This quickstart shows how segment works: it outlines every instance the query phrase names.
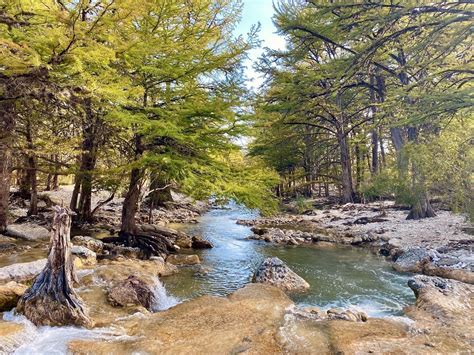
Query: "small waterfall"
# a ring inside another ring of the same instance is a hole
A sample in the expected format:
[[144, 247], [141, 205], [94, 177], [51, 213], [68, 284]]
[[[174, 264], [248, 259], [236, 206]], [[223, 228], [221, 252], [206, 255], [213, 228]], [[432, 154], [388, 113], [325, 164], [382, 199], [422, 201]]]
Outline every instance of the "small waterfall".
[[17, 314], [14, 310], [9, 312], [5, 312], [3, 316], [3, 320], [20, 324], [24, 327], [23, 330], [8, 337], [3, 337], [0, 341], [0, 354], [21, 354], [28, 355], [33, 354], [38, 355], [45, 354], [67, 354], [67, 345], [71, 340], [82, 339], [109, 339], [116, 335], [111, 329], [96, 329], [90, 330], [83, 328], [69, 326], [65, 327], [57, 327], [45, 326], [37, 327], [22, 315]]
[[167, 290], [157, 277], [155, 281], [154, 293], [155, 299], [155, 303], [153, 306], [153, 311], [157, 312], [158, 311], [163, 311], [175, 306], [180, 303], [180, 300], [177, 298], [168, 294]]

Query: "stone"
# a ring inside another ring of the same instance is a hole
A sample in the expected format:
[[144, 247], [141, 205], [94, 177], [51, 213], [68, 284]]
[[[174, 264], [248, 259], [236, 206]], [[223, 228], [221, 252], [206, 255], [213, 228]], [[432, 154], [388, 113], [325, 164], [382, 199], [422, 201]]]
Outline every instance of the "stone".
[[21, 239], [32, 241], [46, 239], [50, 239], [50, 232], [44, 227], [31, 223], [25, 223], [21, 224], [11, 224], [7, 226], [5, 234], [9, 236]]
[[178, 254], [172, 254], [167, 257], [166, 262], [170, 263], [174, 265], [186, 266], [187, 265], [193, 265], [200, 264], [200, 260], [198, 256], [193, 254], [194, 255]]
[[118, 280], [123, 280], [132, 275], [137, 276], [148, 284], [153, 285], [158, 277], [165, 277], [177, 273], [178, 269], [175, 265], [165, 262], [160, 258], [162, 260], [134, 260], [130, 259], [114, 260], [101, 260], [94, 269], [92, 273], [85, 276], [81, 279], [81, 284], [88, 286], [93, 284], [96, 281], [109, 286], [113, 285]]
[[97, 259], [96, 254], [95, 252], [83, 246], [79, 246], [75, 245], [71, 248], [71, 253], [74, 257], [74, 262], [75, 266], [80, 268], [84, 266], [92, 266], [96, 264], [97, 263]]
[[28, 286], [18, 283], [14, 281], [11, 281], [3, 285], [0, 285], [0, 312], [8, 311], [15, 307], [16, 307], [18, 301], [20, 297], [24, 294], [28, 287]]
[[338, 308], [331, 308], [326, 312], [328, 317], [327, 318], [331, 320], [343, 320], [355, 322], [365, 322], [369, 319], [368, 318], [367, 314], [363, 312], [350, 310], [345, 310]]
[[131, 319], [121, 324], [128, 335], [125, 339], [99, 340], [77, 340], [69, 343], [68, 352], [76, 354], [87, 354], [94, 348], [94, 353], [101, 354], [143, 353], [150, 354], [237, 354], [245, 349], [248, 353], [257, 354], [271, 354], [282, 353], [280, 346], [276, 343], [275, 338], [287, 309], [293, 303], [281, 290], [267, 285], [259, 284], [250, 284], [226, 297], [204, 296], [179, 304], [163, 312], [154, 313], [144, 318]]
[[42, 271], [46, 264], [46, 259], [42, 259], [34, 261], [23, 263], [18, 263], [10, 265], [0, 268], [0, 283], [5, 283], [11, 281], [24, 282], [28, 282], [32, 280]]
[[192, 239], [185, 235], [178, 235], [175, 240], [174, 243], [174, 244], [180, 248], [184, 248], [188, 249], [192, 247]]
[[419, 247], [414, 247], [416, 248], [411, 248], [403, 252], [396, 260], [393, 266], [396, 271], [403, 272], [407, 272], [418, 273], [422, 272], [424, 265], [431, 261], [431, 257], [427, 250]]
[[91, 250], [96, 253], [100, 253], [102, 252], [104, 247], [104, 243], [101, 241], [97, 239], [87, 236], [75, 236], [72, 238], [72, 242], [74, 245], [83, 246]]
[[211, 242], [200, 237], [194, 236], [192, 238], [192, 248], [195, 249], [208, 249], [213, 248], [213, 246]]
[[264, 260], [254, 275], [253, 282], [269, 284], [277, 287], [286, 291], [303, 291], [307, 290], [311, 287], [307, 282], [288, 267], [283, 261], [276, 257], [272, 257]]
[[108, 290], [107, 297], [108, 302], [113, 306], [119, 307], [123, 307], [140, 305], [151, 311], [155, 301], [155, 297], [152, 288], [144, 281], [137, 276], [131, 275], [125, 280], [117, 284]]

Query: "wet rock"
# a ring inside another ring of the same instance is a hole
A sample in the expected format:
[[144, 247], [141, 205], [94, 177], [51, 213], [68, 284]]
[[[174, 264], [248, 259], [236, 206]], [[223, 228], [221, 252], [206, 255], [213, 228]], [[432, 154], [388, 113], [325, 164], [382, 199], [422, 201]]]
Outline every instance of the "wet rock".
[[135, 258], [139, 258], [141, 255], [141, 251], [139, 248], [122, 246], [121, 245], [117, 245], [110, 243], [104, 243], [103, 250], [104, 255], [99, 256], [98, 259], [113, 259], [118, 257]]
[[72, 241], [74, 245], [83, 246], [91, 250], [96, 253], [100, 253], [102, 252], [104, 247], [104, 243], [101, 241], [97, 239], [87, 236], [76, 236], [72, 238]]
[[[474, 286], [462, 282], [436, 277], [421, 275], [417, 275], [408, 281], [408, 286], [412, 289], [416, 296], [416, 303], [409, 313], [412, 317], [424, 319], [423, 315], [428, 315], [430, 319], [434, 319], [441, 324], [453, 325], [457, 325], [460, 330], [468, 331], [470, 325], [474, 324], [474, 319], [472, 311], [474, 290]], [[474, 333], [474, 329], [471, 329], [471, 333]]]
[[275, 257], [265, 259], [258, 269], [253, 278], [253, 282], [270, 284], [286, 291], [306, 291], [310, 286], [307, 282], [288, 267], [283, 261], [276, 257]]
[[86, 275], [81, 279], [81, 283], [85, 285], [104, 284], [108, 286], [112, 285], [118, 280], [123, 280], [132, 275], [136, 276], [145, 281], [147, 284], [152, 285], [156, 282], [156, 278], [159, 277], [169, 276], [178, 272], [178, 268], [176, 266], [164, 261], [161, 257], [156, 259], [144, 260], [120, 259], [122, 260], [104, 260], [100, 261], [91, 274]]
[[22, 224], [12, 224], [8, 225], [5, 233], [9, 236], [21, 239], [32, 241], [44, 239], [49, 239], [50, 233], [47, 228], [31, 223], [26, 223]]
[[0, 243], [0, 254], [3, 254], [10, 253], [17, 250], [18, 248], [16, 244], [12, 243]]
[[11, 281], [3, 285], [0, 285], [0, 312], [8, 311], [15, 307], [16, 307], [18, 301], [20, 297], [24, 294], [28, 287], [28, 286], [18, 283], [14, 281]]
[[194, 236], [192, 238], [192, 248], [195, 249], [208, 249], [213, 248], [213, 246], [211, 242], [200, 237]]
[[97, 262], [96, 253], [89, 249], [83, 246], [78, 246], [74, 245], [71, 249], [71, 253], [74, 257], [74, 263], [76, 267], [91, 266], [95, 265]]
[[266, 285], [258, 284], [250, 284], [227, 297], [203, 296], [180, 304], [166, 311], [152, 314], [146, 317], [138, 319], [133, 319], [121, 324], [127, 332], [128, 339], [106, 340], [90, 340], [74, 341], [69, 344], [69, 352], [76, 354], [87, 354], [94, 348], [94, 353], [103, 354], [117, 353], [180, 354], [236, 354], [243, 350], [255, 354], [271, 354], [282, 353], [281, 349], [275, 338], [286, 310], [293, 303], [280, 289]]
[[28, 282], [35, 278], [38, 274], [42, 271], [46, 264], [46, 259], [41, 259], [35, 261], [23, 263], [18, 263], [10, 265], [0, 268], [0, 283], [5, 283], [11, 281], [24, 282]]
[[367, 314], [363, 312], [350, 310], [345, 310], [338, 308], [332, 308], [327, 311], [327, 318], [331, 320], [343, 320], [355, 322], [365, 322], [369, 319], [368, 318]]
[[323, 319], [326, 318], [327, 314], [327, 313], [322, 310], [318, 307], [314, 306], [310, 307], [307, 307], [303, 309], [306, 312], [314, 316], [319, 319]]
[[175, 254], [174, 254], [167, 256], [166, 262], [176, 265], [183, 266], [200, 264], [200, 260], [198, 256], [196, 255]]
[[26, 343], [30, 339], [36, 335], [34, 331], [32, 331], [32, 327], [26, 327], [25, 324], [12, 322], [8, 322], [4, 320], [0, 319], [0, 354], [13, 354], [17, 348]]
[[132, 275], [125, 280], [110, 288], [107, 295], [108, 302], [113, 306], [120, 307], [124, 307], [140, 305], [151, 311], [155, 298], [152, 288], [144, 281], [136, 276]]
[[424, 265], [431, 261], [431, 257], [427, 250], [423, 248], [416, 247], [407, 250], [401, 255], [397, 258], [393, 266], [396, 271], [403, 272], [407, 272], [420, 273], [423, 269]]

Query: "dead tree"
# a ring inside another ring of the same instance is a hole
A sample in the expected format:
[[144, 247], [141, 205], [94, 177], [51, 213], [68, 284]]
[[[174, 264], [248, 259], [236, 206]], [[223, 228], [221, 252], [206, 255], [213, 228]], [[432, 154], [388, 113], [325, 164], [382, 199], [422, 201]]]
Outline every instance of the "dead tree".
[[68, 325], [91, 327], [93, 323], [88, 316], [85, 306], [73, 288], [73, 283], [76, 279], [72, 260], [70, 236], [71, 222], [71, 211], [65, 208], [56, 206], [52, 227], [50, 251], [46, 265], [42, 272], [38, 275], [33, 284], [21, 298], [16, 309], [36, 325], [47, 325], [51, 326]]

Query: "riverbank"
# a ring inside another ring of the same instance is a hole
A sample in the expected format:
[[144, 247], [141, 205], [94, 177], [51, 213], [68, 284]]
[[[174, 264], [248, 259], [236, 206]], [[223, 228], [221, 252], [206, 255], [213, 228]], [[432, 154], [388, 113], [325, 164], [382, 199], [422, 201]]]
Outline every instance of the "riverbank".
[[330, 243], [366, 247], [382, 255], [387, 256], [397, 270], [444, 277], [474, 284], [474, 266], [472, 226], [463, 216], [447, 211], [438, 211], [436, 217], [419, 220], [406, 220], [407, 211], [400, 208], [389, 202], [382, 208], [379, 203], [367, 204], [348, 204], [340, 206], [331, 206], [302, 215], [284, 214], [273, 217], [238, 221], [238, 223], [252, 227], [253, 234], [248, 238], [280, 245], [306, 245]]

